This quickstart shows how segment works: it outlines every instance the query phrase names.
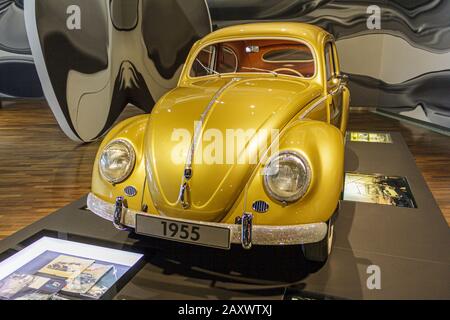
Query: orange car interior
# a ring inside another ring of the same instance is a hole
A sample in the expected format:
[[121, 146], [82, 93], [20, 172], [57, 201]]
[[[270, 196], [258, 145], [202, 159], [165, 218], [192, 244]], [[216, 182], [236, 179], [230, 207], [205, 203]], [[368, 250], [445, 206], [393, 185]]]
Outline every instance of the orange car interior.
[[[315, 72], [315, 65], [313, 55], [310, 49], [307, 45], [296, 41], [282, 40], [243, 40], [241, 41], [232, 41], [218, 44], [216, 52], [216, 63], [215, 70], [220, 73], [239, 72], [259, 72], [254, 69], [262, 69], [274, 71], [278, 73], [304, 77], [308, 78], [313, 76]], [[210, 65], [205, 57], [198, 56], [206, 65]], [[254, 50], [249, 53], [249, 48]]]

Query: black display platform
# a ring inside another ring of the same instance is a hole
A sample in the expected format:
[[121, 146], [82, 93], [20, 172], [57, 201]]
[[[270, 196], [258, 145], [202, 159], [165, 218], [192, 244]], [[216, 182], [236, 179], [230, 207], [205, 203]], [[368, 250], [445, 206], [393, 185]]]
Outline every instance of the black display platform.
[[[348, 143], [346, 149], [346, 172], [375, 173], [407, 177], [418, 207], [413, 209], [362, 203], [342, 202], [336, 225], [335, 242], [332, 255], [325, 265], [310, 263], [303, 258], [300, 247], [255, 247], [247, 252], [237, 245], [228, 251], [197, 247], [154, 239], [118, 231], [108, 222], [83, 209], [87, 199], [83, 198], [39, 221], [0, 242], [1, 259], [21, 249], [31, 237], [37, 238], [48, 231], [56, 237], [145, 253], [145, 263], [138, 273], [114, 295], [116, 299], [300, 299], [450, 299], [450, 235], [449, 228], [400, 134], [392, 133], [394, 144]], [[368, 278], [367, 269], [371, 264], [381, 267], [381, 290], [369, 290], [366, 284]]]

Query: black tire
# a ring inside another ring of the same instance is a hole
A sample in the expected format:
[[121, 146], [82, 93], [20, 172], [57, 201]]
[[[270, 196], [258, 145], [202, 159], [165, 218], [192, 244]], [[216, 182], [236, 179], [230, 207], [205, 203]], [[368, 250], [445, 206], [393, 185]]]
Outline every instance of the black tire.
[[325, 262], [328, 258], [331, 253], [334, 237], [334, 216], [327, 223], [328, 227], [326, 237], [321, 241], [316, 243], [306, 244], [302, 245], [302, 250], [304, 255], [307, 260], [317, 262]]
[[[302, 250], [305, 258], [310, 261], [317, 262], [325, 262], [328, 258], [331, 253], [334, 237], [334, 227], [335, 221], [339, 213], [340, 201], [339, 202], [335, 212], [332, 216], [327, 223], [328, 228], [327, 233], [325, 237], [322, 241], [316, 243], [306, 244], [302, 245]], [[340, 200], [343, 200], [344, 196], [345, 186], [345, 169], [343, 175], [343, 181], [342, 188], [340, 196]]]

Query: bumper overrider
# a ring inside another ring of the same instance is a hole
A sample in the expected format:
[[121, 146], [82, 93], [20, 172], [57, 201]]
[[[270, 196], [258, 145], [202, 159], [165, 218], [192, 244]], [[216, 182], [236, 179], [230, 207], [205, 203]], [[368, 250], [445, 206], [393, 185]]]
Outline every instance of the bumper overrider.
[[[236, 244], [240, 244], [246, 249], [250, 249], [252, 245], [298, 245], [319, 242], [325, 238], [327, 231], [327, 224], [323, 222], [297, 225], [276, 226], [260, 225], [253, 225], [252, 220], [252, 214], [244, 213], [238, 223], [234, 224], [230, 224], [198, 221], [183, 219], [176, 219], [164, 216], [163, 218], [170, 221], [224, 228], [230, 229], [230, 242]], [[87, 205], [88, 209], [97, 215], [112, 222], [116, 228], [125, 230], [130, 228], [135, 230], [136, 226], [136, 215], [151, 215], [148, 213], [141, 212], [126, 208], [123, 204], [123, 198], [119, 197], [114, 204], [108, 202], [101, 199], [92, 193], [89, 193], [87, 201]]]

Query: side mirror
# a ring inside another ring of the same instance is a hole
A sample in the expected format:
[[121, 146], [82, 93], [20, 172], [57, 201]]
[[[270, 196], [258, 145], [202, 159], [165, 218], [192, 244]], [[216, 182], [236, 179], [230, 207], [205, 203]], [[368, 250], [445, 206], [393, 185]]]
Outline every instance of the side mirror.
[[340, 80], [342, 86], [343, 85], [347, 85], [349, 81], [349, 79], [348, 75], [344, 74], [340, 73], [342, 74], [337, 75], [337, 79]]
[[349, 79], [348, 75], [342, 74], [338, 74], [332, 79], [333, 87], [329, 92], [329, 94], [333, 95], [340, 91], [342, 87], [342, 86], [346, 86], [348, 83], [348, 79]]

